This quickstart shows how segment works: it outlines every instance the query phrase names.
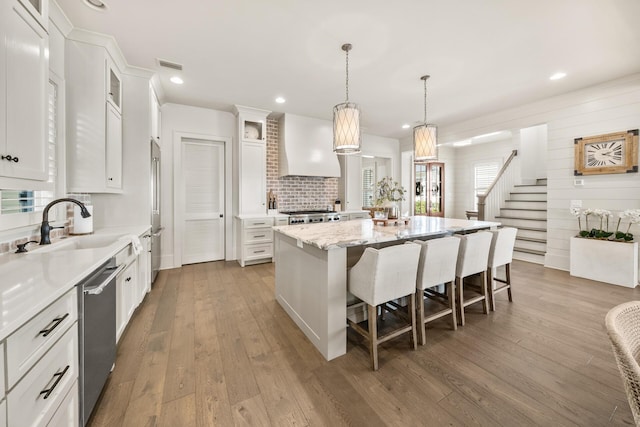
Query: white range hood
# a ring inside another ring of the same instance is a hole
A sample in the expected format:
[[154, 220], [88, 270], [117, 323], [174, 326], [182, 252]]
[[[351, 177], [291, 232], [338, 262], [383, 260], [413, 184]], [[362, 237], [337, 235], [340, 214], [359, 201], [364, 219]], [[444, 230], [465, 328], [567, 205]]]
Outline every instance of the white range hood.
[[284, 114], [279, 120], [279, 176], [286, 176], [290, 175], [299, 176], [334, 177], [341, 177], [341, 171], [337, 156], [333, 151], [333, 127], [330, 121], [311, 118], [290, 114]]

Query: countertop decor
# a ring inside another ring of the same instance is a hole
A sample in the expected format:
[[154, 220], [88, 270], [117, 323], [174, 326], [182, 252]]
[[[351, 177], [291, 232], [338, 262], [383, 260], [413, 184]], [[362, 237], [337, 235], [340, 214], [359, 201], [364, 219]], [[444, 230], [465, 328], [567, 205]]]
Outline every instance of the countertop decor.
[[[640, 224], [640, 209], [628, 209], [618, 213], [618, 218], [615, 231], [610, 231], [610, 226], [612, 226], [614, 215], [611, 211], [603, 209], [591, 208], [582, 210], [576, 206], [570, 209], [571, 214], [577, 218], [579, 229], [578, 237], [593, 239], [617, 241], [622, 242], [632, 242], [634, 237], [630, 231], [632, 224]], [[583, 227], [582, 217], [584, 217], [584, 230]], [[626, 224], [626, 231], [621, 231], [625, 229]]]

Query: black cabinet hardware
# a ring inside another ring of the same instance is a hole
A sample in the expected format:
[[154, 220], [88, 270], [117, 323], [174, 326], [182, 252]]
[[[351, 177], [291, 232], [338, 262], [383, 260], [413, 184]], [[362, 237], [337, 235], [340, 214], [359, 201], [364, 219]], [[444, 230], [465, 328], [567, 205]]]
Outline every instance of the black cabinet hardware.
[[44, 337], [45, 337], [47, 336], [57, 328], [69, 315], [69, 313], [67, 313], [61, 317], [56, 318], [52, 320], [48, 327], [40, 331], [38, 334], [39, 336], [40, 334]]
[[45, 394], [44, 395], [43, 399], [47, 399], [50, 395], [55, 389], [59, 383], [70, 367], [71, 366], [67, 365], [62, 372], [59, 372], [53, 375], [53, 378], [55, 378], [55, 381], [52, 386], [48, 389], [42, 390], [39, 395]]
[[0, 157], [2, 160], [6, 160], [16, 162], [16, 163], [19, 162], [19, 159], [20, 158], [9, 155], [3, 155]]

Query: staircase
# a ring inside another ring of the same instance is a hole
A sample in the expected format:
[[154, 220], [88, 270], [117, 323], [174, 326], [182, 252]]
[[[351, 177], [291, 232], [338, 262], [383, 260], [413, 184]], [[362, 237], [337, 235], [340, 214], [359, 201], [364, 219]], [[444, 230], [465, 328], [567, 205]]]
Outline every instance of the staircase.
[[518, 229], [514, 250], [513, 258], [543, 265], [546, 251], [547, 217], [547, 179], [538, 179], [535, 185], [515, 185], [508, 198], [500, 208], [500, 214], [494, 218], [505, 226], [510, 226]]

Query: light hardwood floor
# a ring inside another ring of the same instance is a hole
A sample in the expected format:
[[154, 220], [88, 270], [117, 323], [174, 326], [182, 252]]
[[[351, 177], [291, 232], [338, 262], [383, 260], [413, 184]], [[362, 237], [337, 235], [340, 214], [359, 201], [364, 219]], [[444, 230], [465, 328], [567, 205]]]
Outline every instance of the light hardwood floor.
[[136, 312], [119, 344], [116, 366], [90, 423], [91, 427], [138, 426], [341, 426], [416, 425], [545, 426], [601, 426], [634, 425], [605, 330], [603, 317], [610, 308], [622, 302], [640, 298], [640, 291], [570, 277], [567, 273], [516, 260], [512, 267], [514, 303], [507, 302], [505, 292], [498, 295], [496, 312], [482, 315], [480, 303], [467, 308], [467, 324], [453, 332], [446, 318], [428, 325], [427, 344], [411, 352], [407, 335], [387, 343], [380, 347], [380, 370], [372, 373], [367, 348], [351, 332], [347, 354], [327, 363], [274, 300], [274, 264], [240, 268], [236, 262], [204, 263], [161, 272], [152, 290]]

